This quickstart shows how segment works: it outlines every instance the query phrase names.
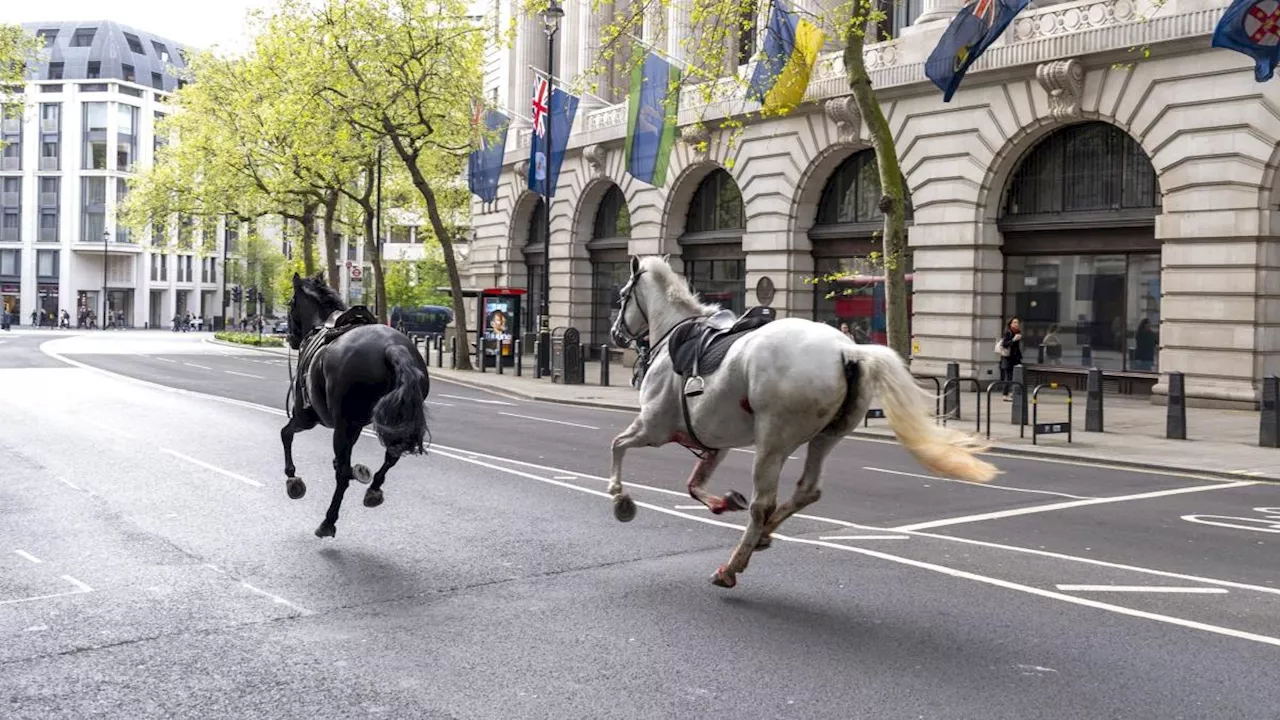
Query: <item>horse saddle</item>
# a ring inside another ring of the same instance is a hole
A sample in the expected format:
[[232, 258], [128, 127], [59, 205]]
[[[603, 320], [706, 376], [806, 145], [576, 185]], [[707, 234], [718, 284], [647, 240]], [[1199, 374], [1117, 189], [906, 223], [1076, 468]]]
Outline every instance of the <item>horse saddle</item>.
[[722, 310], [714, 314], [683, 325], [674, 330], [668, 341], [668, 350], [675, 372], [686, 379], [684, 391], [686, 396], [696, 396], [702, 394], [705, 388], [704, 375], [712, 374], [720, 366], [731, 346], [745, 335], [759, 328], [775, 319], [775, 311], [768, 307], [752, 307], [736, 318], [731, 311]]
[[295, 380], [297, 392], [304, 410], [312, 407], [308, 378], [312, 367], [325, 348], [339, 337], [357, 327], [379, 323], [377, 318], [366, 306], [354, 306], [348, 309], [334, 311], [325, 321], [323, 325], [315, 327], [308, 335], [299, 351], [297, 371]]

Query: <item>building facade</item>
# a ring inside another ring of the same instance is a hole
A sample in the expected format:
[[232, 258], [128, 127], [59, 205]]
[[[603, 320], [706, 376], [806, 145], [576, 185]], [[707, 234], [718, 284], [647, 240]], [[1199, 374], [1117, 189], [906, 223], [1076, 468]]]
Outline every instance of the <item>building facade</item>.
[[[890, 14], [896, 37], [866, 46], [867, 65], [893, 134], [910, 195], [908, 272], [914, 373], [941, 376], [948, 362], [959, 362], [962, 376], [996, 379], [998, 358], [992, 347], [1010, 317], [1024, 320], [1026, 364], [1072, 379], [1092, 365], [1106, 370], [1123, 392], [1164, 394], [1169, 372], [1184, 372], [1188, 394], [1196, 404], [1257, 407], [1262, 377], [1280, 372], [1280, 201], [1273, 189], [1280, 148], [1280, 89], [1254, 80], [1252, 59], [1210, 46], [1210, 37], [1227, 4], [1224, 0], [1171, 0], [1154, 7], [1128, 0], [1034, 1], [973, 67], [949, 104], [925, 77], [923, 64], [959, 6], [957, 0], [926, 0], [922, 8], [905, 2]], [[746, 101], [701, 108], [697, 91], [682, 94], [680, 115], [683, 132], [663, 188], [637, 182], [622, 169], [627, 105], [601, 102], [625, 97], [625, 77], [601, 77], [599, 99], [583, 99], [552, 207], [550, 244], [544, 236], [545, 203], [526, 189], [532, 65], [545, 67], [546, 39], [535, 19], [519, 19], [516, 45], [491, 52], [488, 80], [493, 98], [516, 114], [497, 202], [473, 202], [472, 284], [527, 287], [536, 294], [541, 264], [550, 256], [552, 325], [573, 324], [595, 343], [604, 343], [628, 255], [666, 254], [704, 297], [736, 308], [767, 302], [784, 314], [849, 325], [871, 342], [882, 338], [881, 286], [869, 255], [877, 246], [879, 188], [870, 136], [849, 91], [838, 48], [821, 55], [803, 105], [785, 117], [751, 122], [733, 143], [715, 128], [696, 136], [692, 122], [756, 105]], [[595, 55], [603, 17], [576, 1], [567, 5], [557, 75], [569, 79]], [[677, 5], [646, 41], [680, 60], [688, 8]], [[821, 13], [817, 0], [802, 0], [800, 9]], [[753, 34], [738, 39], [744, 47], [758, 47]]]
[[175, 315], [221, 316], [222, 254], [201, 256], [192, 235], [200, 232], [207, 248], [237, 241], [238, 229], [219, 222], [154, 232], [152, 237], [138, 237], [116, 221], [134, 174], [152, 165], [156, 152], [167, 140], [155, 133], [156, 122], [171, 111], [168, 101], [184, 81], [185, 48], [168, 39], [110, 22], [24, 24], [43, 42], [45, 54], [30, 70], [20, 101], [4, 107], [0, 171], [0, 298], [16, 324], [54, 324], [65, 310], [74, 326], [82, 321], [128, 327], [167, 326]]

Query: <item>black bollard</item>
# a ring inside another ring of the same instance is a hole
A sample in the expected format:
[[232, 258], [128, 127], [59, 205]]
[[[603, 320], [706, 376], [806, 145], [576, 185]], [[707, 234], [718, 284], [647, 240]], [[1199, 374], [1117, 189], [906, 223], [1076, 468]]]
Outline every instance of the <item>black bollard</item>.
[[608, 344], [602, 344], [601, 349], [600, 386], [609, 386], [610, 382], [609, 375], [609, 361]]
[[502, 352], [504, 346], [503, 341], [499, 340], [496, 358], [497, 371], [499, 375], [504, 374], [504, 360]]
[[1280, 448], [1280, 377], [1274, 375], [1264, 378], [1263, 383], [1261, 403], [1260, 436], [1259, 443], [1261, 447]]
[[535, 341], [534, 355], [535, 357], [535, 378], [541, 379], [542, 375], [542, 365], [538, 359], [541, 358], [541, 333]]
[[1037, 363], [1041, 365], [1045, 364], [1046, 353], [1044, 344], [1039, 344], [1037, 351]]
[[586, 369], [588, 358], [589, 344], [584, 342], [579, 342], [579, 351], [578, 355], [579, 361], [579, 377], [584, 385], [585, 383]]
[[1081, 347], [1082, 355], [1082, 365], [1088, 367], [1092, 365], [1092, 349], [1090, 345], [1086, 345]]
[[1167, 402], [1167, 419], [1166, 438], [1171, 439], [1186, 440], [1186, 406], [1184, 374], [1176, 371], [1169, 374]]
[[450, 346], [451, 360], [451, 368], [456, 369], [458, 365], [457, 360], [457, 336], [451, 338]]
[[515, 368], [516, 376], [518, 377], [522, 376], [522, 340], [518, 338], [514, 340], [515, 364]]
[[1089, 432], [1104, 432], [1104, 406], [1103, 375], [1101, 370], [1097, 368], [1091, 368], [1088, 374], [1085, 425], [1085, 430]]
[[437, 367], [439, 368], [443, 368], [443, 343], [441, 338], [437, 337], [436, 347]]
[[1020, 363], [1013, 368], [1012, 372], [1011, 405], [1011, 424], [1020, 427], [1027, 424], [1027, 415], [1028, 397], [1025, 391], [1026, 377], [1024, 366]]
[[[959, 416], [960, 394], [960, 382], [950, 383], [943, 399], [943, 418], [954, 418]], [[945, 381], [959, 380], [959, 364], [956, 362], [949, 362], [946, 367], [946, 372]]]

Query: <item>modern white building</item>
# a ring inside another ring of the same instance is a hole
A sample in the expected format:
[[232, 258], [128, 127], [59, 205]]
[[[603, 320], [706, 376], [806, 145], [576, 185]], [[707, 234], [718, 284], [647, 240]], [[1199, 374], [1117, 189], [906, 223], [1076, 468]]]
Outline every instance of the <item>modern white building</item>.
[[[0, 160], [0, 296], [15, 321], [28, 326], [34, 319], [49, 325], [65, 310], [74, 325], [91, 314], [101, 324], [105, 291], [108, 321], [129, 327], [166, 326], [175, 314], [211, 317], [221, 315], [222, 256], [203, 257], [172, 227], [167, 235], [139, 239], [116, 222], [118, 208], [128, 192], [130, 177], [151, 165], [157, 148], [166, 140], [153, 132], [157, 119], [171, 111], [167, 103], [173, 92], [183, 83], [184, 48], [173, 41], [108, 21], [90, 22], [31, 23], [23, 26], [42, 40], [46, 56], [30, 69], [21, 104], [6, 108], [2, 125], [3, 154]], [[204, 231], [226, 240], [224, 229], [211, 227]]]
[[[1280, 207], [1275, 180], [1280, 158], [1280, 84], [1255, 82], [1252, 59], [1209, 45], [1227, 0], [1169, 0], [1158, 7], [1133, 0], [1034, 1], [974, 66], [949, 104], [924, 74], [924, 63], [961, 4], [956, 0], [913, 0], [891, 8], [892, 39], [867, 45], [866, 64], [893, 131], [911, 197], [909, 228], [914, 373], [941, 375], [948, 362], [959, 362], [962, 376], [995, 379], [998, 358], [991, 348], [1009, 317], [1020, 316], [1026, 329], [1026, 362], [1036, 377], [1082, 382], [1086, 366], [1100, 366], [1120, 392], [1164, 394], [1170, 371], [1182, 371], [1193, 403], [1256, 407], [1263, 376], [1280, 373]], [[647, 186], [624, 172], [627, 77], [605, 72], [596, 94], [617, 104], [583, 98], [551, 211], [552, 237], [548, 247], [542, 226], [546, 205], [526, 187], [532, 69], [546, 66], [547, 40], [538, 18], [518, 18], [515, 46], [492, 49], [487, 78], [491, 98], [516, 114], [497, 202], [486, 205], [473, 198], [472, 286], [527, 286], [536, 302], [538, 271], [550, 255], [552, 325], [575, 324], [594, 343], [605, 342], [628, 254], [668, 254], [703, 296], [735, 307], [770, 303], [782, 314], [853, 325], [877, 341], [883, 323], [876, 270], [864, 260], [877, 246], [879, 188], [868, 131], [849, 93], [838, 47], [819, 59], [804, 104], [787, 117], [752, 122], [732, 146], [713, 128], [726, 109], [758, 107], [742, 99], [705, 109], [696, 90], [681, 95], [681, 134], [664, 187]], [[593, 14], [590, 3], [571, 0], [557, 42], [558, 76], [571, 80], [592, 64], [610, 5]], [[646, 23], [645, 41], [680, 60], [690, 25], [688, 3], [675, 2], [667, 15]], [[740, 65], [724, 70], [748, 77], [760, 34], [745, 28], [731, 48]], [[833, 269], [862, 273], [842, 283], [811, 282]], [[688, 131], [700, 116], [714, 129], [699, 138]], [[822, 0], [796, 0], [802, 10], [822, 15]], [[504, 21], [514, 4], [501, 0]]]

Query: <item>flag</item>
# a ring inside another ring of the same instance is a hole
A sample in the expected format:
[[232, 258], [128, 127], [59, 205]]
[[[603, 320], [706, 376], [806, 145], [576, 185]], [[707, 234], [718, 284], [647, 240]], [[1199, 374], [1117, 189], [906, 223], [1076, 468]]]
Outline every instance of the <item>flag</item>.
[[1029, 4], [1029, 0], [970, 0], [961, 9], [945, 31], [926, 63], [926, 76], [944, 92], [944, 102], [949, 102], [963, 79], [968, 69], [1003, 32], [1017, 14]]
[[1272, 78], [1280, 55], [1280, 4], [1275, 0], [1236, 0], [1225, 11], [1212, 36], [1211, 46], [1232, 50], [1250, 57], [1255, 61], [1255, 77], [1258, 82], [1264, 82]]
[[[547, 78], [538, 78], [535, 83], [532, 105], [533, 134], [531, 138], [528, 183], [530, 189], [545, 197], [553, 197], [579, 101], [578, 97], [567, 93], [558, 88], [552, 89], [548, 98], [549, 83]], [[548, 153], [547, 133], [550, 129], [550, 145]]]
[[756, 64], [746, 97], [760, 102], [764, 111], [788, 112], [802, 101], [814, 66], [825, 39], [823, 31], [807, 19], [801, 19], [798, 13], [789, 11], [781, 0], [774, 0], [764, 44], [764, 57]]
[[678, 92], [672, 92], [681, 78], [680, 70], [654, 53], [648, 53], [641, 64], [632, 69], [628, 124], [625, 145], [626, 170], [635, 178], [653, 186], [660, 187], [664, 185], [678, 120]]
[[470, 191], [479, 197], [483, 202], [495, 202], [498, 183], [501, 172], [510, 119], [504, 114], [496, 110], [486, 108], [483, 101], [473, 101], [473, 114], [472, 123], [477, 148], [470, 153], [468, 161], [468, 184]]

